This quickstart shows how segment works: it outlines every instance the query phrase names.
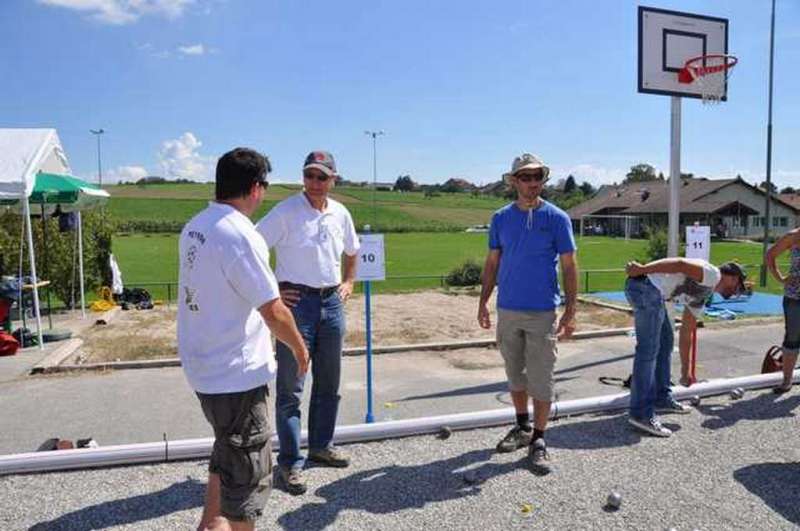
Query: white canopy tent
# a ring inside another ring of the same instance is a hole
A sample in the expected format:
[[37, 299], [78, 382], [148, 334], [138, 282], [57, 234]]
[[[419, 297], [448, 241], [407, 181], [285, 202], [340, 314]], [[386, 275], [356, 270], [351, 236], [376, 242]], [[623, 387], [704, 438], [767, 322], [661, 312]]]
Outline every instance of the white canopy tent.
[[43, 348], [41, 317], [37, 285], [38, 281], [33, 243], [29, 197], [33, 191], [37, 174], [41, 171], [52, 173], [67, 174], [71, 173], [65, 153], [55, 129], [20, 129], [0, 128], [0, 200], [21, 200], [27, 241], [33, 288], [33, 297], [39, 347]]

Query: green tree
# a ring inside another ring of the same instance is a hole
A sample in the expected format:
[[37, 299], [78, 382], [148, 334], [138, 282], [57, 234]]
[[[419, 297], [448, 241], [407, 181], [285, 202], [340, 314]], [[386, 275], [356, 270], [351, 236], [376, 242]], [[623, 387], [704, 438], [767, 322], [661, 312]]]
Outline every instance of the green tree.
[[413, 191], [417, 186], [415, 182], [411, 179], [410, 175], [402, 175], [397, 178], [394, 185], [393, 189], [396, 191]]
[[564, 185], [563, 190], [565, 194], [570, 194], [575, 191], [577, 187], [575, 179], [571, 174], [566, 179]]
[[[772, 194], [777, 193], [778, 189], [776, 185], [772, 182], [770, 182], [769, 185], [769, 190]], [[766, 181], [762, 181], [759, 185], [760, 189], [767, 190], [767, 183]]]
[[781, 194], [793, 194], [797, 193], [797, 189], [791, 186], [783, 187], [780, 191]]
[[580, 190], [586, 198], [593, 196], [596, 192], [595, 188], [589, 181], [583, 181], [579, 187]]
[[630, 171], [626, 175], [625, 179], [623, 180], [623, 184], [652, 181], [657, 180], [656, 172], [654, 167], [645, 163], [640, 163], [631, 167]]
[[[47, 226], [47, 241], [46, 262], [41, 219], [35, 220], [32, 227], [38, 277], [51, 281], [50, 289], [54, 295], [69, 307], [73, 301], [80, 302], [76, 237], [77, 231], [59, 232], [58, 218], [48, 218], [44, 221]], [[110, 276], [108, 264], [114, 226], [108, 216], [98, 211], [82, 213], [85, 288], [88, 293], [107, 283]], [[17, 274], [20, 261], [20, 238], [23, 221], [22, 217], [11, 211], [0, 216], [0, 253], [4, 258], [5, 274]], [[23, 249], [22, 264], [24, 275], [29, 274], [30, 268], [27, 250]]]

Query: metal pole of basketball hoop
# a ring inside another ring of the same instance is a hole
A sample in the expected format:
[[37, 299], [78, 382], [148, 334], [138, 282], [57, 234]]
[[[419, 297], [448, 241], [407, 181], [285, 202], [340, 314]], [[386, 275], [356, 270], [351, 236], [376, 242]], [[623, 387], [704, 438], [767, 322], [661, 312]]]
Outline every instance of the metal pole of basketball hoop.
[[760, 270], [760, 283], [761, 287], [765, 287], [767, 283], [767, 271], [765, 265], [765, 259], [769, 244], [770, 224], [771, 180], [772, 144], [772, 120], [773, 98], [773, 74], [774, 52], [775, 5], [775, 0], [772, 1], [770, 40], [769, 83], [768, 110], [767, 141], [765, 211], [763, 249], [762, 263]]
[[677, 257], [679, 254], [679, 225], [680, 205], [679, 201], [681, 188], [680, 163], [681, 131], [681, 97], [677, 96], [671, 96], [671, 117], [670, 168], [670, 191], [668, 225], [669, 234], [668, 243], [668, 257]]

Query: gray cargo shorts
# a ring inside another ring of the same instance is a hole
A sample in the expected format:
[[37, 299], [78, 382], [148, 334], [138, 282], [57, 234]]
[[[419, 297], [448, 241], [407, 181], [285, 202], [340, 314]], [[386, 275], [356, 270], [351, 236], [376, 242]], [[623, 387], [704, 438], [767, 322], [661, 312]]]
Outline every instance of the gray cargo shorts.
[[221, 484], [221, 515], [233, 521], [253, 521], [262, 515], [271, 489], [272, 469], [269, 424], [267, 402], [268, 390], [265, 385], [243, 392], [219, 394], [197, 394], [204, 414], [214, 431], [215, 439], [208, 471], [219, 475]]
[[527, 391], [528, 395], [537, 400], [552, 401], [554, 397], [553, 373], [557, 354], [556, 335], [556, 311], [528, 311], [524, 312], [498, 309], [497, 342], [504, 360], [510, 391]]

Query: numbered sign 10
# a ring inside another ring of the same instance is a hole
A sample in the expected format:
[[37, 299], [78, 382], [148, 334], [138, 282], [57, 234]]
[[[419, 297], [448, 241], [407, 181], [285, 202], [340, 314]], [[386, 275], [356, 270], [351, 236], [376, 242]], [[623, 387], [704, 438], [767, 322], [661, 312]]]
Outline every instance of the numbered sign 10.
[[356, 281], [366, 281], [385, 280], [385, 266], [384, 243], [383, 234], [363, 234], [359, 236], [361, 246], [360, 247], [357, 262]]
[[688, 226], [686, 229], [686, 247], [685, 256], [688, 258], [697, 258], [710, 261], [710, 226]]

